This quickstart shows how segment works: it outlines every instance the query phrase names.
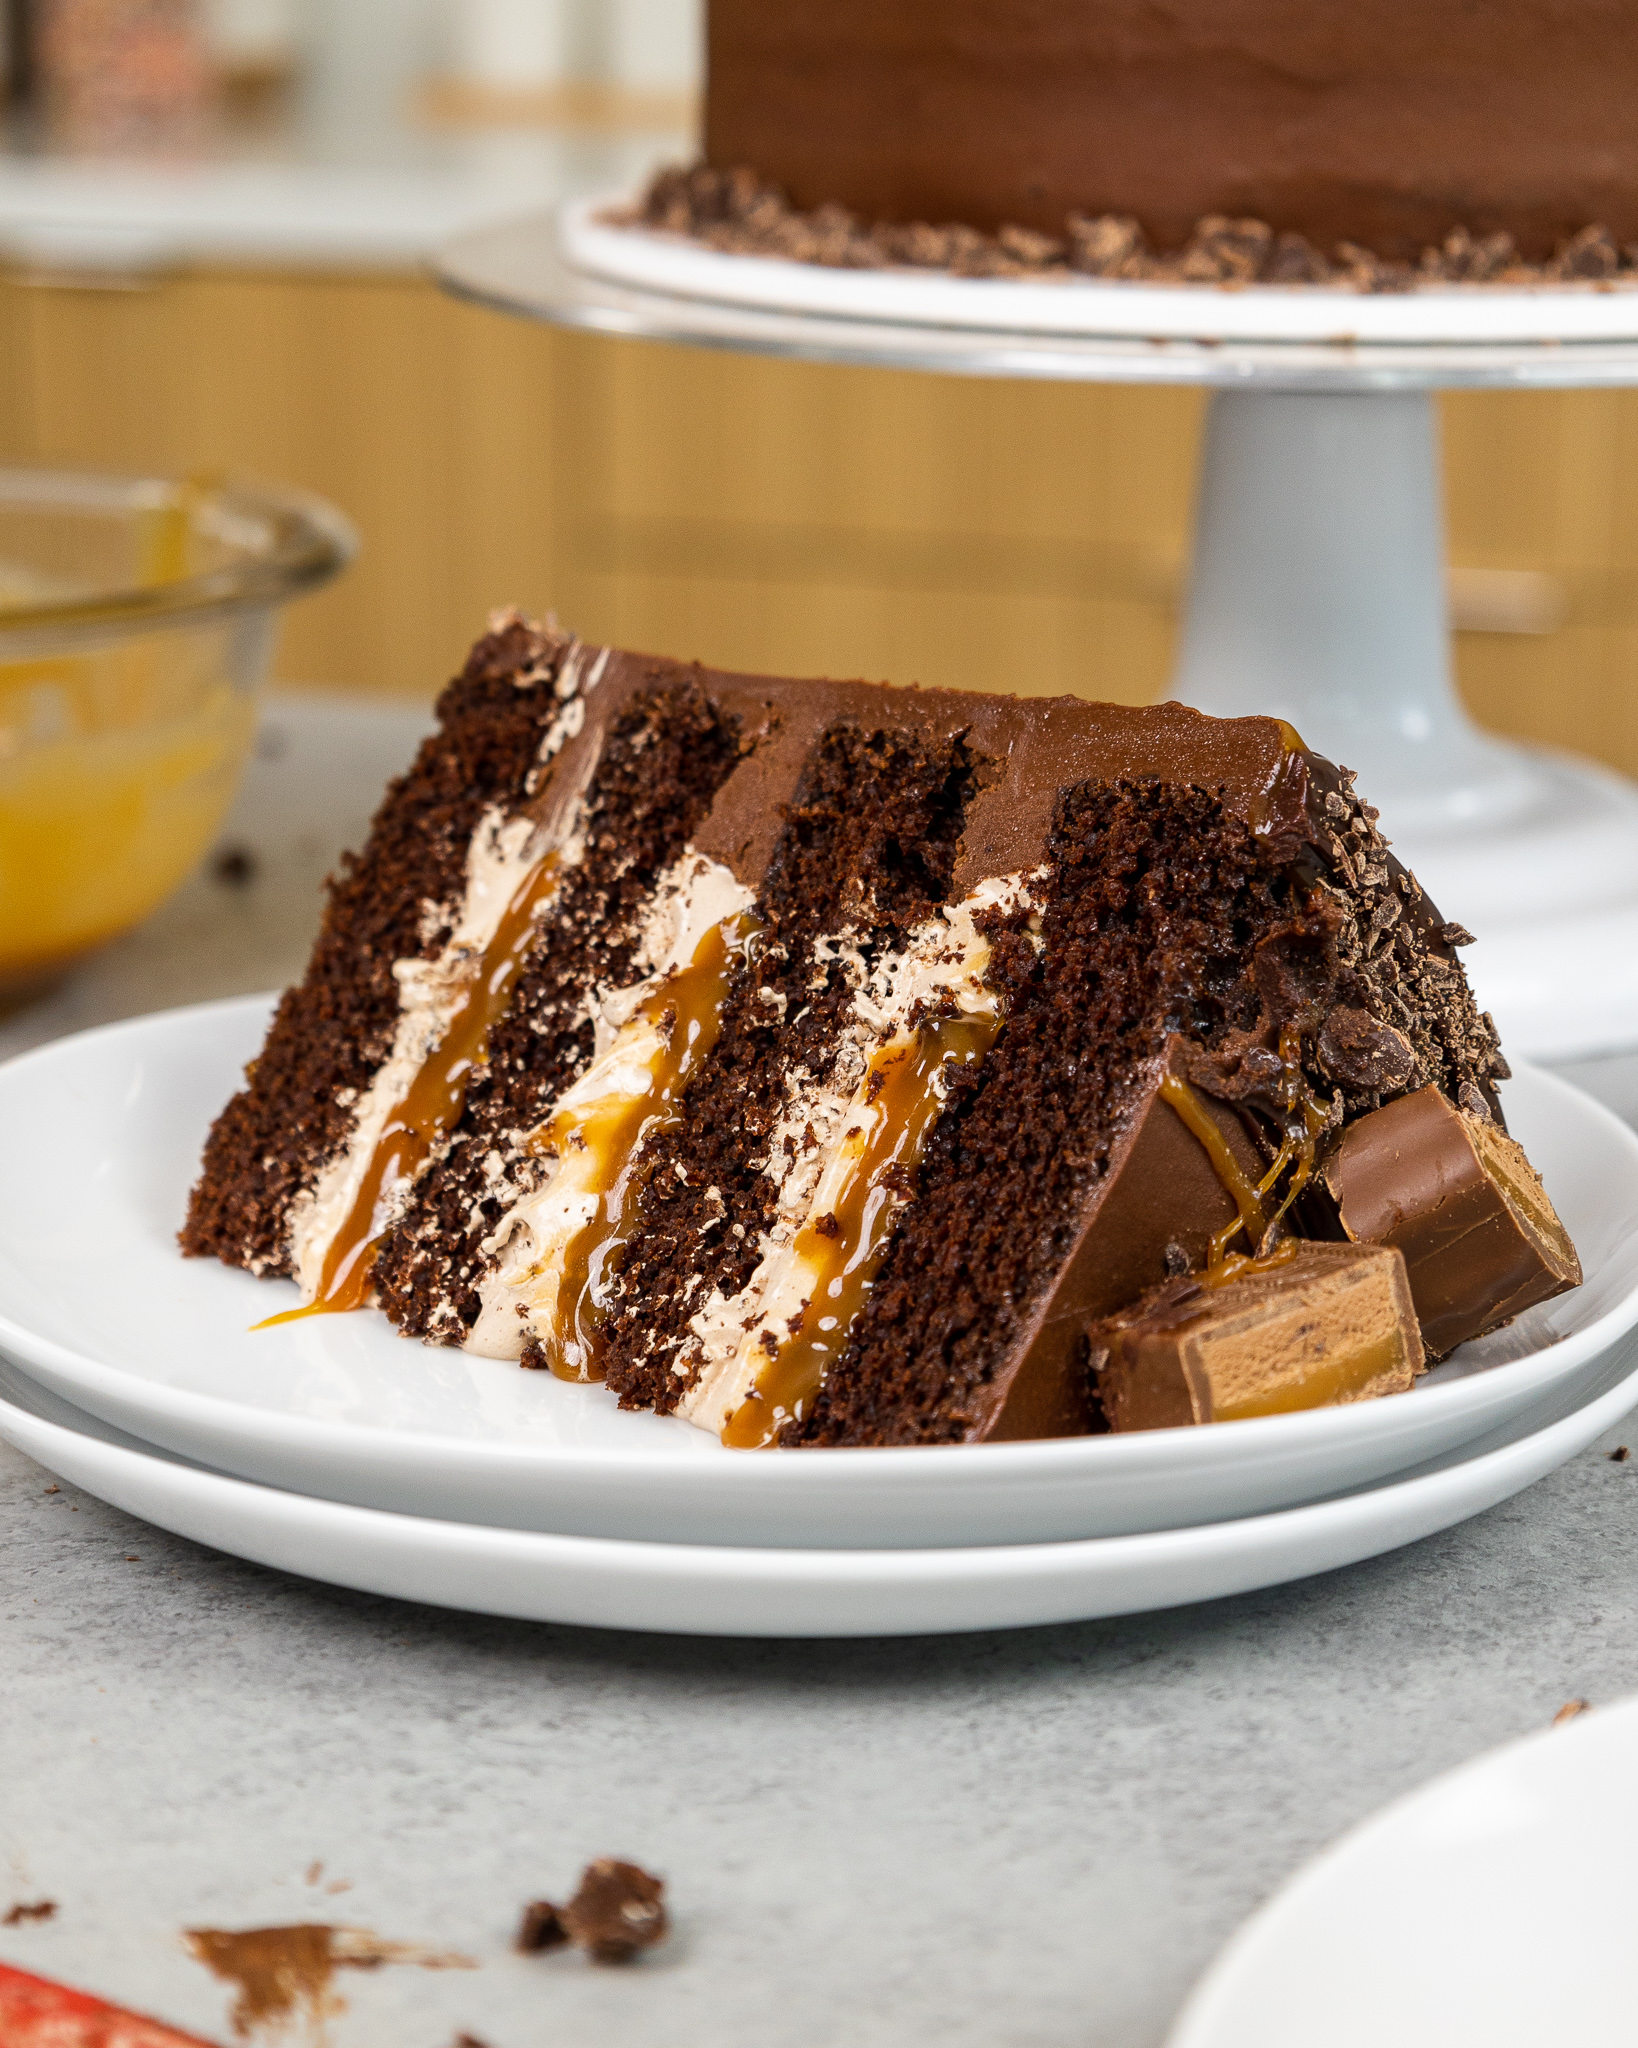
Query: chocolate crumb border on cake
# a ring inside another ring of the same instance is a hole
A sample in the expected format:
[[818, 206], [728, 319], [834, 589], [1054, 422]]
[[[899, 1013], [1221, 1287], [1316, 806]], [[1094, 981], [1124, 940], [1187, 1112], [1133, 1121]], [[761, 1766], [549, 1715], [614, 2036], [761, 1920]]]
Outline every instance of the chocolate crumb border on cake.
[[607, 225], [675, 234], [716, 251], [856, 270], [921, 269], [962, 277], [1210, 286], [1319, 286], [1375, 294], [1441, 287], [1638, 286], [1638, 243], [1622, 247], [1601, 223], [1591, 222], [1563, 240], [1549, 261], [1527, 262], [1505, 230], [1476, 235], [1460, 225], [1422, 251], [1416, 263], [1385, 257], [1355, 241], [1343, 241], [1327, 252], [1301, 234], [1260, 219], [1205, 215], [1182, 247], [1156, 250], [1133, 216], [1069, 214], [1057, 234], [1006, 224], [992, 234], [962, 223], [866, 221], [834, 201], [807, 210], [794, 207], [780, 188], [750, 167], [719, 168], [698, 162], [659, 170], [634, 205], [606, 208], [600, 217]]

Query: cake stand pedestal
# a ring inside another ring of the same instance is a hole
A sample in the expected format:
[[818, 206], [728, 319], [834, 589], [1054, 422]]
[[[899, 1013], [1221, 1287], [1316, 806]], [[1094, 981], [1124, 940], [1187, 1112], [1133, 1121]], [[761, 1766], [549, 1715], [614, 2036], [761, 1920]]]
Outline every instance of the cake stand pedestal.
[[[619, 278], [571, 266], [558, 220], [543, 217], [468, 235], [443, 253], [438, 274], [459, 295], [531, 317], [605, 333], [822, 360], [977, 375], [1211, 385], [1193, 553], [1174, 695], [1211, 713], [1283, 715], [1315, 749], [1353, 768], [1397, 850], [1444, 911], [1482, 935], [1464, 961], [1511, 1051], [1562, 1061], [1638, 1048], [1638, 787], [1596, 765], [1485, 736], [1465, 716], [1452, 685], [1434, 389], [1638, 385], [1638, 293], [1417, 293], [1388, 304], [1335, 294], [1034, 284], [803, 271], [804, 267], [688, 250], [663, 237], [620, 237]], [[1085, 323], [1121, 332], [1067, 332], [1065, 307], [1084, 308]], [[647, 246], [665, 290], [640, 282]], [[1316, 320], [1357, 332], [1317, 339]]]

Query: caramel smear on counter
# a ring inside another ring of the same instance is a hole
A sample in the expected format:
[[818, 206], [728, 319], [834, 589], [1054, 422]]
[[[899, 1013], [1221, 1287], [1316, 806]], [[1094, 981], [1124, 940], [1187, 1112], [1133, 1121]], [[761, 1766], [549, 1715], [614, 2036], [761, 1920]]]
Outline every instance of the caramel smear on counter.
[[808, 1413], [825, 1374], [840, 1356], [881, 1264], [894, 1221], [945, 1100], [949, 1068], [971, 1065], [985, 1058], [1002, 1027], [1000, 1016], [958, 1015], [923, 1023], [909, 1043], [893, 1043], [871, 1056], [863, 1091], [865, 1106], [842, 1144], [846, 1177], [829, 1210], [806, 1223], [795, 1238], [792, 1252], [811, 1278], [811, 1293], [797, 1326], [782, 1343], [766, 1332], [762, 1340], [770, 1355], [755, 1384], [725, 1424], [721, 1440], [732, 1449], [773, 1446], [784, 1426]]
[[[1206, 1269], [1197, 1277], [1207, 1286], [1217, 1286], [1286, 1263], [1295, 1253], [1296, 1240], [1272, 1241], [1286, 1213], [1313, 1176], [1320, 1136], [1329, 1117], [1328, 1106], [1309, 1089], [1301, 1067], [1301, 1044], [1298, 1034], [1288, 1026], [1280, 1036], [1281, 1075], [1276, 1091], [1286, 1123], [1279, 1151], [1260, 1181], [1253, 1183], [1239, 1164], [1199, 1091], [1183, 1078], [1168, 1074], [1161, 1081], [1160, 1092], [1206, 1151], [1221, 1184], [1236, 1205], [1239, 1216], [1212, 1237]], [[1291, 1177], [1271, 1214], [1267, 1205], [1289, 1168]], [[1229, 1247], [1243, 1232], [1250, 1251], [1231, 1252]]]
[[471, 1969], [479, 1966], [472, 1957], [384, 1939], [367, 1930], [316, 1924], [299, 1924], [232, 1931], [209, 1929], [185, 1929], [185, 1939], [194, 1957], [237, 1991], [230, 2018], [236, 2035], [247, 2039], [259, 2033], [286, 2036], [297, 2026], [305, 2027], [307, 2048], [328, 2048], [329, 2022], [347, 2009], [331, 1985], [336, 1968], [372, 1968], [392, 1962], [433, 1969]]
[[640, 1195], [634, 1170], [647, 1141], [680, 1125], [685, 1094], [719, 1038], [732, 979], [762, 926], [749, 912], [714, 925], [697, 946], [692, 960], [643, 1001], [625, 1028], [634, 1038], [659, 1032], [660, 1044], [647, 1061], [648, 1082], [640, 1093], [621, 1090], [554, 1116], [532, 1142], [578, 1168], [575, 1178], [583, 1192], [597, 1196], [595, 1213], [562, 1249], [556, 1313], [540, 1341], [548, 1366], [557, 1377], [580, 1383], [603, 1378], [601, 1329], [606, 1316], [610, 1287], [637, 1221]]
[[254, 1327], [266, 1328], [317, 1314], [349, 1311], [364, 1306], [370, 1297], [372, 1264], [399, 1188], [416, 1177], [437, 1144], [454, 1129], [463, 1112], [471, 1076], [486, 1058], [490, 1031], [505, 1013], [535, 940], [537, 917], [556, 895], [560, 884], [558, 856], [547, 853], [517, 887], [436, 1049], [428, 1056], [386, 1122], [348, 1214], [326, 1252], [313, 1301], [272, 1317]]

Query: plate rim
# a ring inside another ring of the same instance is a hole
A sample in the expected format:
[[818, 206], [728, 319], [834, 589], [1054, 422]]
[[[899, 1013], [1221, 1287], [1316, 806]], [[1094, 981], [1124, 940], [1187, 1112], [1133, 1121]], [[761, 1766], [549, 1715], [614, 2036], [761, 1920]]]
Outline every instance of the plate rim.
[[[844, 270], [775, 256], [717, 250], [674, 231], [646, 225], [622, 227], [597, 217], [634, 201], [629, 188], [562, 199], [555, 214], [564, 264], [574, 273], [630, 289], [748, 311], [1048, 340], [1146, 340], [1260, 344], [1272, 347], [1442, 347], [1544, 350], [1570, 340], [1609, 345], [1638, 344], [1638, 278], [1600, 290], [1597, 281], [1508, 286], [1447, 284], [1404, 293], [1370, 294], [1343, 287], [1104, 280], [1088, 276], [1058, 280], [971, 278], [904, 265], [875, 270]], [[1085, 318], [1043, 318], [1054, 299], [1067, 291]]]
[[1297, 1866], [1224, 1940], [1188, 1993], [1165, 2038], [1164, 2048], [1233, 2048], [1238, 2037], [1223, 2034], [1224, 2025], [1244, 2003], [1246, 1986], [1266, 1978], [1268, 1971], [1255, 1968], [1258, 1953], [1270, 1940], [1278, 1940], [1281, 1921], [1314, 1886], [1322, 1883], [1366, 1845], [1397, 1828], [1426, 1801], [1547, 1747], [1626, 1738], [1638, 1724], [1638, 1693], [1634, 1691], [1575, 1718], [1567, 1725], [1538, 1727], [1487, 1748], [1412, 1787], [1361, 1817]]
[[[1079, 1614], [1151, 1612], [1322, 1575], [1435, 1535], [1509, 1498], [1574, 1456], [1638, 1404], [1638, 1348], [1633, 1348], [1619, 1378], [1546, 1425], [1472, 1458], [1454, 1453], [1435, 1470], [1325, 1501], [1197, 1527], [1022, 1545], [845, 1551], [697, 1545], [516, 1530], [436, 1520], [321, 1499], [210, 1470], [149, 1447], [130, 1448], [33, 1414], [0, 1393], [0, 1437], [50, 1470], [54, 1438], [81, 1444], [101, 1479], [127, 1472], [176, 1489], [203, 1512], [211, 1533], [176, 1528], [146, 1508], [132, 1508], [66, 1469], [63, 1475], [121, 1510], [201, 1544], [300, 1577], [468, 1612], [518, 1613], [514, 1608], [360, 1583], [360, 1579], [266, 1558], [219, 1540], [237, 1513], [270, 1517], [295, 1538], [356, 1534], [361, 1544], [398, 1542], [398, 1554], [423, 1571], [442, 1558], [582, 1571], [600, 1594], [637, 1567], [646, 1595], [738, 1589], [742, 1596], [876, 1593], [933, 1599], [956, 1592], [978, 1599], [1014, 1579], [1058, 1589], [1082, 1582], [1094, 1564], [1184, 1568], [1216, 1547], [1267, 1558], [1271, 1546], [1286, 1553], [1280, 1570], [1211, 1592], [1167, 1590], [1166, 1596]], [[741, 1636], [829, 1636], [965, 1632], [1075, 1620], [1079, 1610], [1031, 1618], [955, 1620], [942, 1608], [886, 1630], [877, 1615], [835, 1626], [793, 1613], [795, 1626], [741, 1628]], [[737, 1633], [718, 1619], [702, 1624], [670, 1613], [652, 1623], [577, 1614], [533, 1617], [578, 1625], [702, 1635]], [[1318, 1560], [1287, 1571], [1293, 1552], [1316, 1548]], [[1408, 1533], [1393, 1528], [1399, 1509], [1422, 1518]], [[44, 1433], [43, 1456], [25, 1439]], [[1206, 2048], [1183, 2041], [1167, 2048]]]

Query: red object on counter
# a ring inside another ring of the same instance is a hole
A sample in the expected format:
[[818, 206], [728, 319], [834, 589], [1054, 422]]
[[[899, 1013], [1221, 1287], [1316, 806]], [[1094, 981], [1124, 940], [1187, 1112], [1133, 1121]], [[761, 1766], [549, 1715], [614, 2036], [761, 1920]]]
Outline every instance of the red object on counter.
[[217, 2048], [215, 2044], [43, 1978], [0, 1964], [0, 2042], [7, 2048]]

